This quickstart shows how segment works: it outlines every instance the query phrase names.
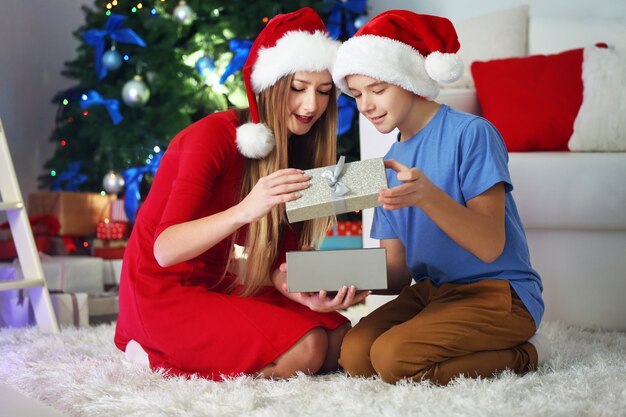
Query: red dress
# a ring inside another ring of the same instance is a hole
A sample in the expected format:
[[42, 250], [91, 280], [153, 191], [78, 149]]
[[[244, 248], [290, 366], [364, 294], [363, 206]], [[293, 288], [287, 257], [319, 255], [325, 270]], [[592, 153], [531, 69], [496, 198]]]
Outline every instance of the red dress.
[[[172, 375], [196, 375], [215, 380], [228, 376], [256, 373], [286, 351], [306, 333], [317, 326], [332, 330], [349, 320], [338, 313], [317, 313], [285, 297], [272, 287], [266, 287], [255, 297], [241, 297], [227, 289], [235, 277], [228, 275], [222, 279], [225, 264], [230, 248], [226, 239], [194, 259], [168, 267], [159, 266], [153, 255], [153, 245], [157, 236], [169, 226], [220, 212], [236, 204], [244, 165], [244, 157], [238, 152], [235, 141], [238, 118], [233, 110], [210, 115], [186, 128], [174, 138], [163, 157], [149, 194], [139, 212], [125, 252], [120, 285], [119, 312], [114, 341], [123, 352], [130, 339], [137, 341], [148, 354], [152, 369], [164, 368]], [[290, 229], [286, 234], [277, 262], [283, 262], [285, 251], [297, 249], [297, 235]]]

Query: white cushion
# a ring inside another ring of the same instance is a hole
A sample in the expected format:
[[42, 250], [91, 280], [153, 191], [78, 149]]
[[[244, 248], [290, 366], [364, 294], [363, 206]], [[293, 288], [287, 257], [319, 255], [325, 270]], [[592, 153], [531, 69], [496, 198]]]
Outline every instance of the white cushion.
[[481, 113], [480, 105], [478, 101], [475, 88], [447, 88], [442, 90], [436, 100], [438, 103], [447, 105], [454, 109], [473, 114], [480, 115]]
[[566, 50], [587, 47], [600, 42], [604, 42], [619, 49], [626, 49], [626, 19], [585, 19], [538, 17], [534, 16], [530, 19], [528, 31], [528, 55], [558, 53]]
[[475, 61], [486, 61], [491, 59], [526, 56], [527, 52], [528, 14], [529, 8], [526, 4], [512, 8], [491, 13], [454, 23], [461, 46], [459, 53], [464, 62], [465, 68], [464, 75], [458, 80], [452, 83], [441, 85], [445, 87], [474, 87], [470, 69], [471, 63]]
[[585, 49], [582, 72], [584, 88], [583, 93], [583, 101], [578, 114], [575, 120], [573, 133], [568, 143], [569, 149], [573, 151], [626, 151], [626, 51], [618, 51], [610, 49], [590, 47]]
[[514, 187], [513, 194], [525, 228], [567, 229], [588, 230], [626, 230], [626, 153], [595, 153], [549, 152], [511, 152], [509, 156], [509, 168]]

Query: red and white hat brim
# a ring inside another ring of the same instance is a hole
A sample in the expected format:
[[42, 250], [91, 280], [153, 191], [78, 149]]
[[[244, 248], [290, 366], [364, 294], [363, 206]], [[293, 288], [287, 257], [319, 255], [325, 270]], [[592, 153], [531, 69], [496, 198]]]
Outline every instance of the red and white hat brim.
[[426, 68], [434, 66], [441, 74], [445, 73], [446, 80], [460, 77], [463, 68], [462, 63], [456, 54], [441, 54], [453, 64], [447, 71], [438, 66], [438, 62], [427, 65], [428, 60], [415, 49], [407, 44], [390, 38], [374, 35], [362, 35], [354, 37], [343, 43], [338, 53], [333, 72], [333, 80], [345, 94], [352, 96], [346, 81], [346, 76], [356, 74], [363, 75], [398, 86], [419, 96], [432, 100], [438, 96], [440, 88], [433, 76]]
[[275, 47], [259, 49], [257, 60], [254, 65], [251, 75], [251, 83], [256, 95], [275, 84], [281, 77], [300, 71], [317, 72], [327, 70], [332, 73], [337, 51], [341, 43], [333, 40], [324, 31], [317, 31], [313, 33], [305, 31], [292, 31], [287, 33], [277, 41]]

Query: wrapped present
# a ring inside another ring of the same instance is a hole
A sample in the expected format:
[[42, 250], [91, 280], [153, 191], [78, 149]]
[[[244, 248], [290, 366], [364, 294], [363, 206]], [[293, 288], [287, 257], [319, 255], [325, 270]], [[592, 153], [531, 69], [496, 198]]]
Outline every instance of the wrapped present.
[[88, 294], [84, 293], [67, 293], [54, 291], [50, 291], [50, 295], [53, 307], [59, 326], [64, 327], [70, 326], [81, 327], [89, 327], [89, 313]]
[[129, 221], [125, 212], [124, 204], [125, 204], [124, 200], [112, 200], [110, 206], [109, 219], [114, 222], [123, 222], [128, 223]]
[[[22, 289], [17, 289], [13, 290], [8, 290], [0, 291], [0, 327], [25, 327], [35, 324], [33, 311], [29, 300], [27, 291]], [[15, 268], [0, 268], [0, 281], [10, 281], [22, 278], [17, 275]]]
[[[97, 294], [102, 292], [104, 288], [103, 277], [103, 272], [104, 268], [102, 259], [89, 256], [49, 256], [42, 254], [41, 259], [42, 267], [48, 288], [52, 291], [59, 291], [69, 293], [82, 293]], [[23, 279], [23, 275], [19, 262], [15, 261], [11, 263], [0, 263], [0, 277], [4, 274], [11, 274], [17, 279]]]
[[337, 222], [332, 228], [327, 231], [327, 236], [362, 236], [362, 223], [357, 221], [344, 221], [340, 222]]
[[362, 248], [362, 223], [357, 221], [343, 221], [337, 223], [329, 230], [320, 247], [321, 250], [350, 249]]
[[40, 191], [29, 194], [28, 205], [28, 210], [31, 215], [54, 215], [59, 221], [61, 226], [59, 232], [60, 236], [94, 236], [96, 231], [96, 225], [103, 218], [103, 214], [109, 209], [110, 202], [116, 198], [115, 196], [92, 193], [60, 191]]
[[[0, 260], [11, 260], [17, 258], [17, 252], [14, 241], [11, 239], [4, 240], [0, 239]], [[38, 251], [44, 253], [51, 253], [51, 236], [34, 236], [35, 245]]]
[[108, 260], [106, 258], [103, 262], [103, 280], [105, 289], [109, 288], [113, 288], [120, 285], [120, 281], [122, 265], [122, 259], [112, 259]]
[[92, 239], [90, 238], [71, 236], [57, 236], [50, 239], [50, 250], [47, 254], [56, 256], [79, 255], [86, 256], [91, 254], [91, 243]]
[[127, 230], [128, 223], [125, 222], [111, 221], [108, 218], [103, 221], [98, 222], [96, 230], [96, 238], [103, 240], [121, 240], [125, 238]]
[[[34, 237], [36, 247], [39, 252], [50, 253], [51, 249], [51, 237], [57, 235], [60, 228], [60, 223], [54, 216], [48, 215], [43, 215], [39, 216], [30, 216], [29, 220]], [[11, 260], [17, 257], [17, 251], [11, 235], [10, 227], [8, 222], [0, 223], [0, 260]]]
[[310, 187], [302, 191], [299, 199], [286, 203], [287, 216], [290, 223], [355, 211], [378, 206], [378, 194], [380, 190], [387, 187], [387, 179], [383, 159], [379, 158], [371, 159], [349, 163], [344, 163], [345, 159], [342, 155], [337, 165], [328, 167], [312, 169], [305, 171], [310, 177]]
[[117, 317], [119, 309], [119, 296], [115, 293], [103, 293], [98, 295], [91, 295], [88, 297], [89, 313], [89, 320], [91, 325], [114, 321]]
[[93, 256], [101, 258], [105, 260], [119, 260], [123, 259], [127, 243], [127, 240], [112, 240], [94, 239], [92, 246], [92, 252]]

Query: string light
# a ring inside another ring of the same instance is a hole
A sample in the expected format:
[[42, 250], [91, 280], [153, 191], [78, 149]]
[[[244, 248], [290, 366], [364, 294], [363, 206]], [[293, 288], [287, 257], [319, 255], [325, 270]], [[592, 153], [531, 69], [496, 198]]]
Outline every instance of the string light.
[[65, 147], [67, 145], [67, 141], [65, 139], [61, 139], [60, 144], [61, 147]]
[[131, 10], [132, 13], [136, 13], [137, 11], [137, 7], [134, 6]]
[[106, 16], [110, 16], [112, 14], [110, 10], [107, 10], [105, 14]]
[[138, 3], [137, 5], [137, 9], [142, 9], [143, 7], [142, 3]]
[[62, 102], [64, 106], [66, 106], [70, 103], [69, 102], [67, 99], [63, 99], [63, 102]]
[[89, 113], [88, 110], [85, 110], [83, 113], [84, 116], [88, 116]]
[[54, 177], [58, 174], [56, 172], [55, 170], [51, 170], [50, 173], [51, 176]]

